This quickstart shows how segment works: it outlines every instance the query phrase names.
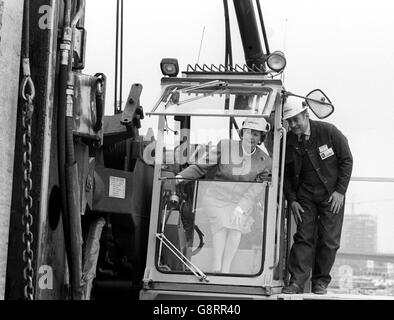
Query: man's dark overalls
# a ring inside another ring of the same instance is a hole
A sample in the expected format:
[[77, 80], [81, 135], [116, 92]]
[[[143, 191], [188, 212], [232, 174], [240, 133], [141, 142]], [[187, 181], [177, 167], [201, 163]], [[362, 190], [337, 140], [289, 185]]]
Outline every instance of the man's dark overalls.
[[[287, 179], [287, 187], [285, 191], [288, 201], [296, 200], [305, 211], [301, 214], [302, 221], [297, 227], [297, 231], [294, 237], [294, 243], [290, 252], [289, 269], [291, 276], [291, 282], [298, 284], [302, 289], [312, 270], [312, 284], [320, 283], [326, 288], [331, 280], [330, 272], [335, 260], [336, 252], [339, 248], [344, 209], [344, 205], [338, 214], [333, 214], [330, 210], [331, 204], [327, 201], [334, 190], [338, 189], [336, 182], [342, 183], [341, 178], [337, 176], [343, 172], [337, 168], [344, 164], [346, 175], [349, 181], [352, 165], [352, 158], [345, 138], [345, 142], [341, 141], [344, 137], [341, 133], [337, 138], [337, 128], [334, 137], [329, 134], [331, 125], [323, 122], [310, 121], [311, 127], [311, 136], [307, 142], [303, 137], [300, 142], [295, 135], [289, 137], [288, 151], [291, 156], [286, 161], [287, 176], [292, 175], [294, 179]], [[318, 151], [322, 146], [334, 149], [334, 155], [326, 159], [322, 159]], [[347, 181], [345, 189], [340, 192], [345, 194], [348, 181]], [[335, 148], [339, 144], [341, 148]]]

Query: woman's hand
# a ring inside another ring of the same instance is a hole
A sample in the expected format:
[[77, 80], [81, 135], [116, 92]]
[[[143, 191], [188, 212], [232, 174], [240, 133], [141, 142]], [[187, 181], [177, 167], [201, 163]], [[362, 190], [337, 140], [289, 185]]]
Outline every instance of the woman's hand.
[[178, 174], [178, 175], [175, 176], [175, 180], [176, 184], [178, 184], [182, 182], [183, 181], [183, 177], [182, 176]]
[[243, 218], [244, 220], [245, 215], [244, 211], [238, 206], [233, 210], [232, 214], [232, 218], [231, 223], [237, 225], [241, 225], [242, 223]]
[[271, 173], [268, 169], [264, 169], [263, 171], [258, 174], [257, 175], [255, 179], [256, 182], [260, 182], [269, 180], [270, 175]]

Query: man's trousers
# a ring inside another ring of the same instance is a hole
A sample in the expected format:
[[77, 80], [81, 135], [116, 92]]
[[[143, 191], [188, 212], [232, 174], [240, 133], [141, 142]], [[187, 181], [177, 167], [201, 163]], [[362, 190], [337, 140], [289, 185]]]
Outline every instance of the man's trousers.
[[305, 211], [301, 215], [302, 221], [297, 227], [297, 231], [294, 236], [294, 242], [290, 252], [289, 265], [289, 269], [291, 277], [290, 281], [294, 282], [303, 288], [310, 275], [312, 269], [312, 284], [319, 283], [327, 287], [331, 279], [330, 272], [335, 260], [336, 253], [339, 248], [341, 232], [343, 222], [344, 204], [337, 215], [330, 211], [331, 204], [328, 201], [330, 195], [327, 192], [322, 186], [316, 186], [313, 190], [308, 190], [301, 186], [297, 193], [297, 201]]

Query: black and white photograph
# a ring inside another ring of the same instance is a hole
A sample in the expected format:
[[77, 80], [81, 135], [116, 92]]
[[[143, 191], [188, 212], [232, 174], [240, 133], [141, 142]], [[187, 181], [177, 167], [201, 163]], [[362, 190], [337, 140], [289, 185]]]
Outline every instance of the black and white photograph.
[[136, 303], [150, 319], [205, 318], [210, 317], [238, 319], [274, 300], [279, 309], [293, 299], [296, 304], [329, 301], [345, 305], [359, 301], [394, 300], [394, 99], [394, 3], [389, 0], [367, 1], [277, 0], [0, 0], [0, 235], [0, 300], [88, 300]]

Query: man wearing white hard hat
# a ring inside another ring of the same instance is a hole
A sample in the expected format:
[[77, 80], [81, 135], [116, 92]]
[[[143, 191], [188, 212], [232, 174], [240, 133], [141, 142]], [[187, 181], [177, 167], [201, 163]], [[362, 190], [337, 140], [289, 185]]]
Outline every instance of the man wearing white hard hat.
[[272, 169], [272, 160], [259, 146], [264, 140], [266, 135], [270, 130], [270, 124], [263, 118], [246, 118], [243, 122], [240, 134], [241, 140], [222, 139], [212, 151], [207, 155], [207, 159], [204, 163], [191, 165], [179, 173], [176, 177], [178, 183], [190, 179], [197, 179], [209, 174], [211, 179], [220, 181], [231, 181], [235, 183], [221, 183], [215, 182], [205, 183], [206, 189], [205, 196], [199, 200], [199, 205], [203, 208], [204, 214], [208, 216], [212, 233], [213, 255], [212, 271], [216, 273], [231, 273], [231, 264], [238, 248], [242, 234], [249, 233], [254, 220], [252, 216], [263, 190], [263, 185], [257, 184], [239, 183], [237, 182], [260, 181], [262, 174], [268, 180]]
[[331, 279], [330, 272], [335, 260], [336, 253], [339, 248], [344, 210], [344, 199], [351, 175], [353, 163], [352, 155], [346, 137], [334, 125], [321, 121], [310, 120], [307, 105], [298, 98], [290, 97], [284, 102], [283, 117], [288, 123], [289, 129], [287, 136], [284, 193], [294, 215], [297, 225], [297, 231], [294, 236], [294, 242], [290, 252], [289, 263], [290, 281], [289, 285], [283, 288], [281, 292], [289, 294], [302, 293], [306, 282], [309, 278], [311, 271], [312, 292], [316, 294], [325, 294]]

